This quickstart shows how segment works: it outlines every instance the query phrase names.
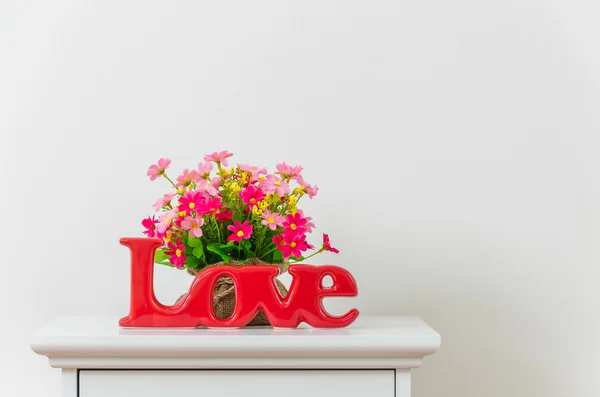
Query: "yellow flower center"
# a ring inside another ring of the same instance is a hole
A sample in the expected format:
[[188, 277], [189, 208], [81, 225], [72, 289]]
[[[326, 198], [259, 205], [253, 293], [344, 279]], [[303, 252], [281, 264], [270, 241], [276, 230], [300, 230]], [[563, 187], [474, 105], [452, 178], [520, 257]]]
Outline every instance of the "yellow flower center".
[[270, 224], [274, 224], [275, 223], [275, 219], [273, 217], [269, 217], [268, 219], [268, 223]]
[[293, 222], [290, 226], [290, 227], [292, 230], [296, 230], [297, 228], [296, 224], [294, 223]]
[[281, 182], [279, 181], [275, 181], [274, 184], [276, 186], [281, 186]]
[[244, 236], [244, 232], [240, 230], [240, 231], [237, 232], [237, 236], [239, 237], [243, 237]]
[[238, 183], [237, 182], [233, 182], [230, 187], [233, 192], [239, 192], [241, 189]]
[[177, 257], [181, 257], [182, 253], [183, 252], [179, 249], [177, 249], [176, 252], [175, 251]]
[[293, 249], [296, 245], [296, 243], [295, 242], [291, 242], [290, 245]]
[[255, 198], [251, 198], [250, 201], [250, 203], [255, 203], [256, 201], [256, 199]]
[[280, 243], [281, 246], [285, 246], [286, 245], [285, 241], [282, 240]]
[[214, 212], [217, 210], [214, 208], [210, 208], [209, 212], [210, 210], [210, 212]]
[[189, 204], [189, 208], [192, 209], [196, 208], [195, 207], [195, 203], [194, 202], [190, 202]]

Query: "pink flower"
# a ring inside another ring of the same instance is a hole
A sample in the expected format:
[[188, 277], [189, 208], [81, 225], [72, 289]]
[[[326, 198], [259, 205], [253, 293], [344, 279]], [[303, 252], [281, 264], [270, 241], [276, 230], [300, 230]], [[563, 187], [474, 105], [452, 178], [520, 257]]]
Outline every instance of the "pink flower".
[[159, 223], [157, 226], [157, 230], [161, 233], [165, 233], [166, 230], [170, 227], [173, 220], [177, 215], [177, 211], [174, 209], [164, 212], [159, 218]]
[[173, 194], [167, 193], [169, 194], [166, 194], [161, 198], [156, 201], [153, 206], [154, 206], [155, 211], [159, 211], [162, 208], [170, 204], [171, 200], [172, 200]]
[[208, 185], [208, 181], [204, 179], [201, 179], [196, 183], [194, 191], [202, 192], [202, 193], [206, 192]]
[[210, 179], [210, 174], [214, 165], [210, 162], [206, 162], [204, 163], [200, 162], [198, 165], [198, 171], [200, 175], [201, 178], [206, 179]]
[[285, 233], [292, 235], [298, 234], [303, 235], [307, 232], [306, 225], [307, 221], [302, 215], [297, 212], [294, 215], [288, 214], [286, 220], [283, 224], [283, 226], [285, 229]]
[[260, 186], [267, 194], [276, 193], [282, 198], [286, 193], [290, 194], [290, 189], [288, 183], [272, 175], [267, 175], [260, 185]]
[[221, 182], [221, 178], [219, 177], [215, 177], [210, 181], [208, 186], [207, 187], [207, 193], [212, 196], [217, 196], [219, 193], [218, 189], [219, 189]]
[[183, 244], [182, 245], [178, 238], [176, 245], [169, 241], [168, 246], [169, 250], [165, 251], [165, 254], [170, 255], [169, 261], [178, 269], [184, 267], [184, 265], [186, 258], [184, 254], [185, 248]]
[[199, 208], [199, 210], [200, 214], [204, 215], [205, 214], [216, 214], [219, 209], [220, 209], [222, 204], [219, 198], [207, 198], [204, 202]]
[[244, 239], [249, 239], [252, 233], [252, 226], [247, 220], [242, 224], [237, 220], [235, 220], [233, 225], [229, 225], [228, 228], [232, 233], [228, 238], [228, 241], [233, 241], [240, 242]]
[[252, 174], [253, 173], [258, 171], [258, 166], [253, 166], [246, 164], [239, 164], [241, 171]]
[[233, 156], [233, 154], [228, 152], [229, 151], [221, 151], [219, 152], [214, 152], [211, 154], [204, 157], [205, 161], [213, 161], [218, 164], [220, 163], [224, 166], [228, 166], [228, 162], [226, 159], [232, 156]]
[[263, 214], [261, 216], [264, 220], [260, 223], [263, 225], [267, 225], [271, 230], [275, 230], [278, 226], [282, 227], [284, 222], [286, 218], [284, 217], [280, 214], [276, 212], [272, 212], [268, 210], [265, 210]]
[[169, 158], [160, 158], [157, 163], [150, 166], [147, 172], [147, 175], [151, 178], [149, 179], [153, 181], [158, 177], [164, 175], [165, 172], [169, 165], [171, 161]]
[[265, 195], [261, 189], [254, 186], [255, 185], [250, 185], [239, 194], [245, 204], [247, 204], [251, 207], [254, 207], [257, 203], [265, 198]]
[[310, 199], [317, 195], [318, 191], [318, 187], [316, 186], [312, 186], [304, 181], [304, 180], [300, 175], [296, 180], [304, 189], [308, 194]]
[[306, 220], [306, 224], [304, 225], [308, 233], [312, 233], [313, 229], [315, 228], [315, 224], [312, 221], [312, 217], [305, 217], [303, 213], [303, 210], [299, 209], [297, 210], [297, 214], [298, 214]]
[[147, 229], [142, 232], [147, 235], [150, 238], [162, 238], [164, 234], [156, 230], [157, 229], [156, 225], [159, 221], [155, 219], [155, 217], [153, 214], [152, 218], [148, 217], [142, 221], [142, 226]]
[[296, 179], [300, 177], [301, 172], [304, 168], [300, 166], [296, 166], [292, 167], [284, 162], [276, 165], [276, 167], [278, 171], [274, 173], [280, 175], [282, 179]]
[[227, 208], [223, 207], [223, 208], [219, 210], [215, 213], [215, 217], [217, 221], [224, 222], [229, 221], [233, 216], [233, 212], [231, 211]]
[[218, 190], [211, 184], [213, 183], [207, 180], [203, 179], [197, 183], [195, 190], [199, 192], [206, 193], [211, 196], [215, 196], [218, 195]]
[[185, 216], [180, 216], [182, 215], [178, 214], [177, 215], [174, 219], [173, 223], [174, 223], [176, 227], [181, 228], [181, 224], [184, 219]]
[[186, 214], [190, 214], [193, 211], [198, 211], [200, 207], [204, 204], [204, 198], [201, 193], [197, 191], [193, 192], [190, 191], [180, 198], [179, 201], [178, 212], [186, 212]]
[[198, 171], [194, 170], [184, 169], [182, 175], [181, 175], [177, 177], [177, 182], [175, 186], [180, 187], [185, 187], [189, 186], [191, 182], [199, 183], [202, 180], [200, 175]]
[[326, 251], [329, 251], [337, 254], [338, 252], [339, 254], [339, 250], [331, 246], [330, 240], [328, 235], [327, 234], [323, 234], [323, 245], [322, 249]]
[[240, 164], [240, 169], [244, 172], [248, 173], [251, 177], [249, 183], [255, 183], [258, 181], [258, 177], [261, 175], [266, 175], [267, 173], [267, 169], [265, 168], [259, 169], [259, 167], [257, 166], [252, 166], [245, 164]]
[[189, 230], [189, 235], [197, 237], [201, 237], [203, 233], [201, 228], [204, 224], [204, 220], [201, 216], [197, 215], [196, 217], [187, 216], [181, 223], [181, 227], [185, 230]]
[[302, 257], [302, 251], [305, 251], [311, 247], [306, 243], [306, 236], [298, 234], [294, 235], [284, 233], [283, 235], [279, 234], [273, 237], [272, 241], [276, 244], [277, 249], [281, 251], [284, 259], [288, 259], [292, 255], [297, 258]]

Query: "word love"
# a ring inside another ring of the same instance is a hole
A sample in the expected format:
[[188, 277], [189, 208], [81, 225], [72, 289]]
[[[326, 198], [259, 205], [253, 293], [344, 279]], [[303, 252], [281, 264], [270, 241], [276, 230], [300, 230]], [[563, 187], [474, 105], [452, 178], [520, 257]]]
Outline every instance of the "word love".
[[[338, 328], [350, 325], [358, 316], [358, 310], [353, 309], [343, 316], [330, 316], [323, 307], [324, 297], [357, 296], [357, 286], [351, 274], [344, 269], [336, 266], [291, 265], [288, 271], [293, 277], [289, 291], [285, 298], [281, 296], [273, 279], [279, 274], [278, 266], [247, 266], [243, 267], [219, 266], [206, 269], [196, 276], [190, 287], [189, 291], [176, 305], [166, 306], [156, 300], [153, 283], [154, 251], [162, 245], [161, 239], [139, 238], [121, 238], [120, 243], [130, 249], [131, 257], [131, 295], [129, 315], [120, 320], [120, 327], [192, 327], [203, 326], [209, 328], [225, 327], [230, 328], [238, 328], [247, 325], [255, 316], [259, 310], [263, 311], [273, 327], [288, 328], [296, 328], [302, 321], [316, 328]], [[228, 276], [234, 281], [236, 303], [232, 315], [226, 319], [217, 318], [212, 305], [214, 288], [218, 278]], [[330, 276], [333, 281], [332, 287], [322, 287], [322, 281], [325, 276]]]

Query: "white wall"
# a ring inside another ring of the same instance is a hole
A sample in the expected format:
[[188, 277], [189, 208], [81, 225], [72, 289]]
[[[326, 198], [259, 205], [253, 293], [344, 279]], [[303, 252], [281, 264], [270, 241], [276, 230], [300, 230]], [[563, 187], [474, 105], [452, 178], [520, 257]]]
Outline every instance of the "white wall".
[[[442, 334], [442, 349], [414, 373], [414, 397], [436, 397], [589, 397], [600, 395], [599, 247], [600, 190], [598, 184], [600, 45], [600, 4], [595, 0], [315, 1], [7, 1], [0, 4], [0, 204], [2, 209], [0, 297], [5, 306], [0, 329], [0, 394], [60, 396], [59, 372], [29, 349], [28, 336], [52, 316], [77, 314], [124, 315], [128, 309], [128, 251], [117, 243], [121, 236], [140, 236], [140, 222], [167, 185], [148, 181], [145, 169], [159, 157], [170, 156], [176, 169], [195, 166], [205, 153], [226, 149], [236, 153], [235, 160], [272, 167], [281, 160], [304, 166], [307, 180], [320, 186], [320, 195], [303, 208], [315, 218], [319, 232], [329, 232], [342, 254], [320, 257], [315, 263], [332, 262], [349, 268], [359, 281], [360, 295], [353, 303], [339, 302], [331, 310], [357, 305], [364, 314], [419, 315]], [[161, 299], [175, 299], [187, 286], [190, 276], [160, 268], [156, 288]]]

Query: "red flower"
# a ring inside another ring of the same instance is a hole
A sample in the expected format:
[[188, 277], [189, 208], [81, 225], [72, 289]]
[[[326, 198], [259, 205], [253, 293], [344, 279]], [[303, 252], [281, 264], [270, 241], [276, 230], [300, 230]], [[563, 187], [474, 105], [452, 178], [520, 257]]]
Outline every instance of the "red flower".
[[234, 213], [232, 211], [225, 207], [222, 208], [215, 213], [215, 217], [217, 221], [224, 222], [228, 221], [232, 218]]
[[169, 250], [164, 253], [170, 256], [169, 260], [177, 269], [184, 267], [184, 265], [186, 258], [184, 254], [185, 248], [183, 244], [182, 245], [178, 238], [176, 245], [169, 241], [168, 246]]
[[323, 245], [322, 249], [326, 251], [329, 251], [337, 254], [338, 252], [339, 254], [339, 250], [331, 246], [329, 237], [327, 234], [323, 234]]
[[288, 214], [286, 221], [282, 224], [285, 229], [285, 233], [293, 235], [303, 235], [307, 232], [306, 227], [307, 220], [299, 213], [297, 211], [295, 215]]
[[198, 210], [200, 215], [211, 214], [216, 214], [220, 209], [222, 204], [219, 198], [208, 198], [200, 205]]
[[178, 212], [184, 212], [188, 215], [193, 211], [198, 211], [199, 207], [203, 205], [205, 201], [204, 198], [200, 192], [192, 192], [190, 191], [180, 198], [179, 201]]
[[306, 236], [298, 234], [292, 235], [293, 234], [284, 233], [283, 235], [279, 234], [273, 237], [272, 241], [276, 244], [277, 248], [282, 252], [284, 259], [288, 259], [292, 255], [297, 258], [301, 257], [303, 252], [312, 247], [306, 242]]
[[239, 194], [245, 204], [247, 204], [252, 208], [260, 201], [262, 201], [265, 197], [265, 193], [260, 189], [253, 185], [250, 185]]
[[159, 222], [155, 217], [153, 214], [152, 218], [148, 217], [142, 221], [142, 226], [147, 229], [142, 232], [147, 235], [150, 238], [161, 238], [165, 235], [157, 230], [156, 231], [156, 226]]
[[233, 225], [228, 226], [228, 230], [233, 233], [228, 237], [228, 241], [240, 242], [244, 239], [249, 239], [252, 234], [252, 230], [253, 228], [251, 224], [247, 221], [242, 224], [237, 220], [235, 220]]

